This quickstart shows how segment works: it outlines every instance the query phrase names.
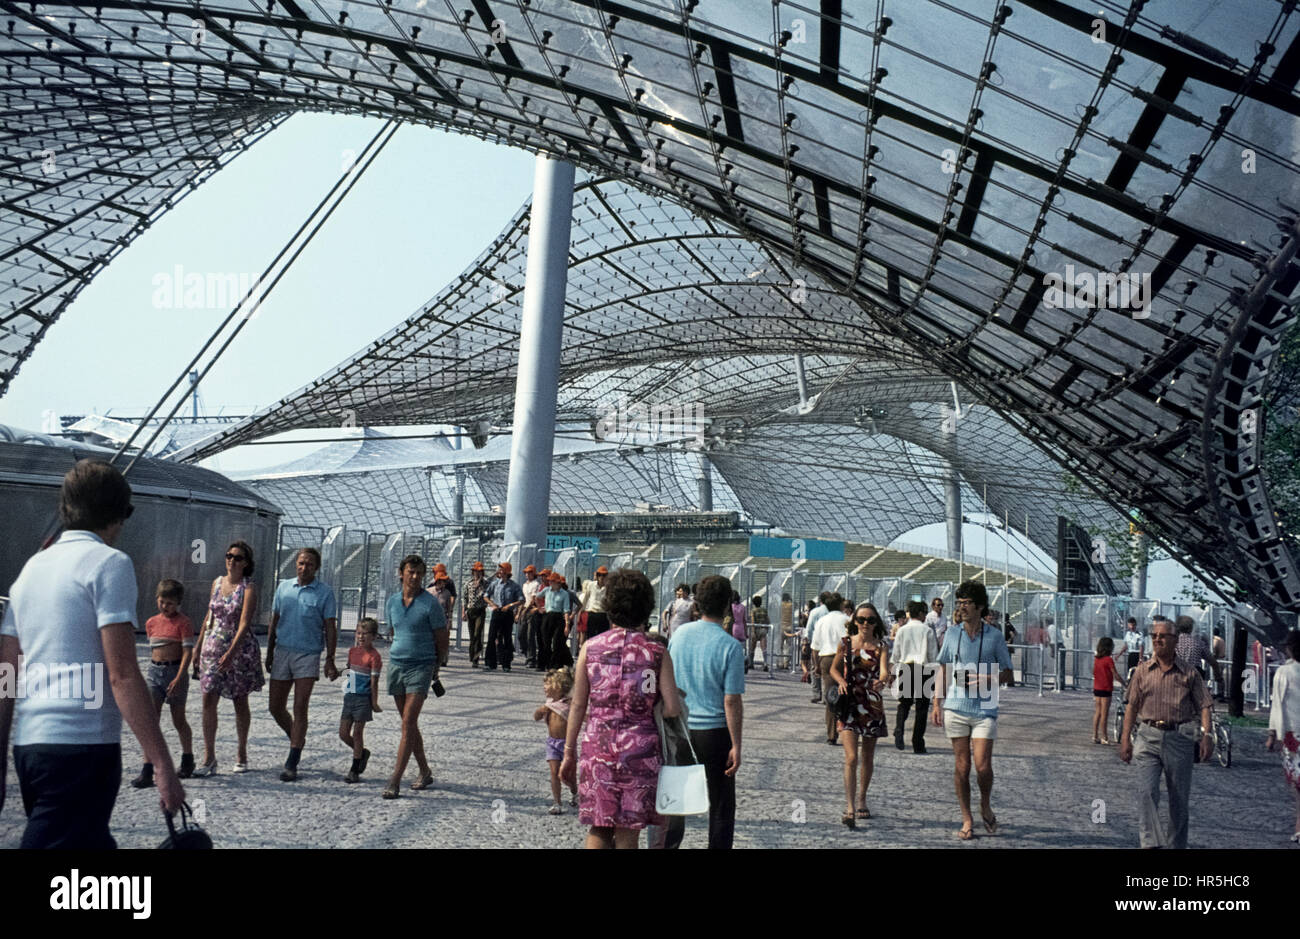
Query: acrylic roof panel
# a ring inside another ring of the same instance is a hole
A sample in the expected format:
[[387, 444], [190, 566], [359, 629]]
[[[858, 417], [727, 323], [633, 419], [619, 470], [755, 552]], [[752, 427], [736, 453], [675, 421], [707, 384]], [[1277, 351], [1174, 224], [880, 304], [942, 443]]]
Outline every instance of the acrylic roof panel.
[[[0, 37], [5, 63], [6, 194], [0, 241], [0, 391], [82, 285], [147, 223], [279, 118], [302, 109], [392, 115], [566, 157], [598, 175], [619, 175], [700, 217], [702, 225], [751, 240], [782, 277], [810, 271], [847, 303], [826, 314], [803, 308], [749, 322], [761, 302], [737, 303], [735, 281], [619, 299], [600, 315], [603, 329], [682, 344], [685, 336], [710, 336], [740, 355], [867, 350], [883, 338], [955, 379], [1113, 501], [1145, 510], [1156, 533], [1272, 605], [1297, 606], [1300, 578], [1280, 544], [1240, 415], [1254, 406], [1299, 276], [1284, 245], [1293, 235], [1300, 178], [1293, 156], [1300, 60], [1295, 5], [1267, 0], [1076, 5], [1058, 0], [885, 2], [879, 23], [873, 5], [762, 3], [721, 0], [619, 3], [591, 0], [484, 0], [474, 3], [118, 2], [9, 4]], [[442, 310], [440, 328], [457, 366], [434, 378], [395, 371], [368, 395], [338, 386], [337, 397], [375, 408], [445, 393], [463, 415], [506, 419], [510, 394], [481, 380], [508, 361], [522, 278], [509, 281], [501, 309]], [[1092, 309], [1044, 310], [1043, 278], [1070, 265], [1151, 276], [1151, 316], [1132, 336]], [[604, 341], [591, 323], [582, 365], [617, 366], [661, 354], [633, 342]], [[720, 257], [704, 263], [725, 278]]]

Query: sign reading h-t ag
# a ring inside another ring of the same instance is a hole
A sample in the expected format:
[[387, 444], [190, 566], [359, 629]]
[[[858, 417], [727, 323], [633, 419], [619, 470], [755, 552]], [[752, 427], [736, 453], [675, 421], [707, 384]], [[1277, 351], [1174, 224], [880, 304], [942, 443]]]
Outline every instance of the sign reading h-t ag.
[[599, 539], [595, 537], [580, 537], [557, 535], [547, 535], [546, 551], [558, 551], [568, 548], [574, 548], [580, 551], [587, 551], [594, 554], [599, 552]]
[[793, 562], [804, 561], [843, 561], [845, 553], [845, 542], [814, 539], [794, 538], [750, 537], [749, 554], [755, 557], [788, 558]]

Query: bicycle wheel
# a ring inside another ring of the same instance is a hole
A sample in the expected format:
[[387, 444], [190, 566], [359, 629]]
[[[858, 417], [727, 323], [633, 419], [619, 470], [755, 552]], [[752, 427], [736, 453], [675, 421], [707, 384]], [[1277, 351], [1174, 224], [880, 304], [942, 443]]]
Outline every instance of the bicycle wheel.
[[1124, 706], [1122, 701], [1115, 712], [1113, 738], [1117, 743], [1121, 741], [1122, 737], [1124, 720]]
[[1225, 768], [1231, 767], [1231, 740], [1230, 731], [1227, 725], [1216, 722], [1214, 726], [1215, 744], [1219, 763]]

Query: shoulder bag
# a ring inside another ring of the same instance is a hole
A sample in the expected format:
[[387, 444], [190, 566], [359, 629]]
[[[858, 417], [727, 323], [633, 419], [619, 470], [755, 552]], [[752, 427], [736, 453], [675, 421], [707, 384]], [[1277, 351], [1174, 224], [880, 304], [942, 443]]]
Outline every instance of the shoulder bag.
[[[655, 706], [655, 718], [659, 728], [661, 744], [661, 765], [658, 776], [656, 798], [656, 811], [662, 815], [681, 816], [706, 814], [710, 807], [705, 767], [699, 763], [693, 748], [686, 722], [685, 704], [683, 702], [683, 714], [677, 718], [663, 718], [661, 700]], [[675, 757], [668, 746], [669, 721], [678, 722], [678, 726], [673, 728], [673, 735], [685, 740], [691, 756], [692, 763], [688, 765], [669, 765]]]

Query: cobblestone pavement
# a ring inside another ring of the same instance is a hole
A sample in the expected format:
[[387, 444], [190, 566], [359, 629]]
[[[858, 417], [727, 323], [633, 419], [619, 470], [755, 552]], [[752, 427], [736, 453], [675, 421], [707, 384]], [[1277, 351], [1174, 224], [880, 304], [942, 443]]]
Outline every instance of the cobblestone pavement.
[[[530, 718], [543, 699], [540, 674], [517, 666], [511, 674], [470, 670], [463, 652], [453, 651], [452, 665], [441, 673], [449, 694], [429, 701], [420, 722], [436, 780], [433, 788], [386, 802], [379, 796], [398, 744], [398, 722], [389, 698], [366, 733], [373, 756], [362, 784], [343, 783], [351, 755], [337, 738], [342, 682], [319, 681], [312, 700], [309, 736], [296, 784], [278, 781], [288, 743], [266, 710], [266, 689], [252, 699], [251, 772], [233, 776], [234, 724], [232, 706], [222, 701], [217, 749], [219, 775], [186, 781], [188, 799], [205, 813], [205, 825], [218, 847], [472, 847], [499, 848], [580, 847], [584, 833], [573, 808], [551, 817], [544, 726]], [[751, 671], [746, 689], [744, 750], [738, 789], [736, 847], [1028, 847], [1137, 847], [1135, 771], [1119, 761], [1117, 748], [1092, 745], [1089, 727], [1093, 697], [1084, 692], [1038, 695], [1036, 689], [1005, 689], [994, 759], [994, 805], [1002, 831], [960, 846], [954, 836], [961, 823], [952, 786], [952, 753], [941, 731], [929, 727], [925, 755], [895, 749], [892, 736], [880, 740], [868, 801], [874, 817], [851, 832], [843, 827], [842, 749], [825, 744], [821, 707], [810, 703], [809, 687], [784, 674], [775, 680]], [[1263, 729], [1234, 727], [1233, 766], [1198, 765], [1194, 772], [1190, 843], [1193, 848], [1287, 848], [1293, 809], [1277, 755], [1262, 751]], [[165, 834], [155, 789], [136, 791], [126, 783], [139, 770], [140, 752], [134, 737], [123, 728], [124, 779], [111, 826], [121, 848], [154, 848]], [[18, 787], [11, 765], [7, 805], [0, 817], [0, 847], [17, 847], [24, 824]], [[705, 847], [705, 823], [691, 818], [683, 847]], [[201, 758], [199, 701], [192, 689], [187, 711]], [[164, 737], [176, 749], [176, 733], [164, 712]], [[412, 762], [406, 784], [416, 778]]]

